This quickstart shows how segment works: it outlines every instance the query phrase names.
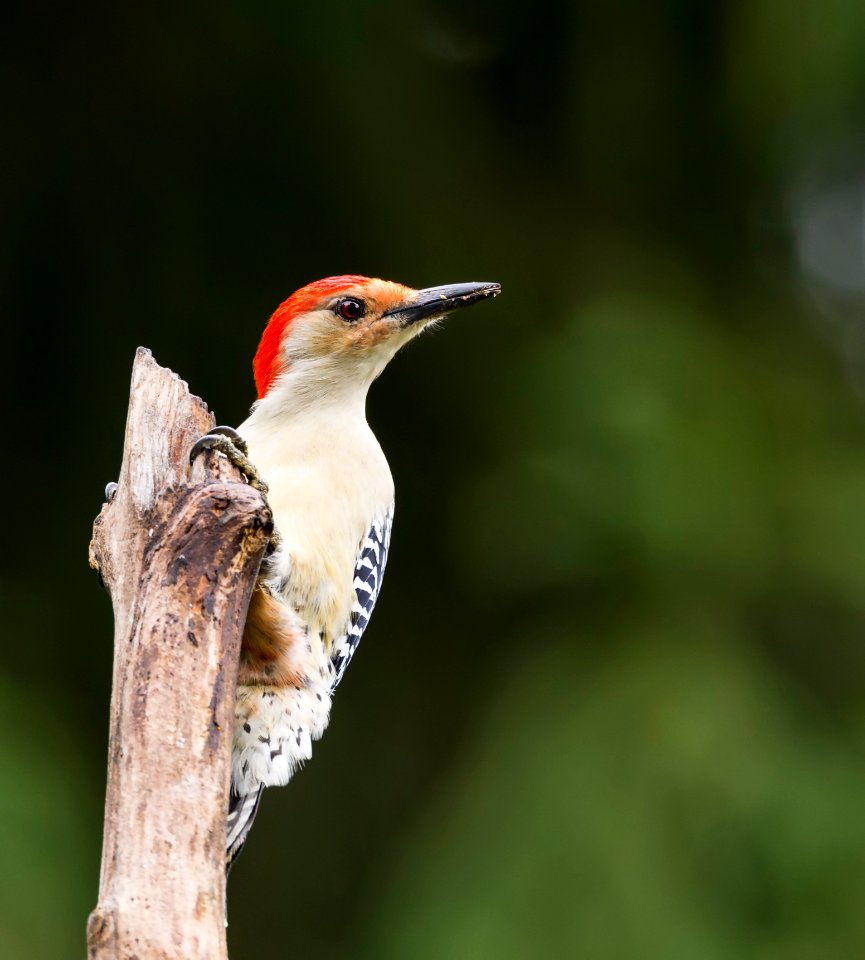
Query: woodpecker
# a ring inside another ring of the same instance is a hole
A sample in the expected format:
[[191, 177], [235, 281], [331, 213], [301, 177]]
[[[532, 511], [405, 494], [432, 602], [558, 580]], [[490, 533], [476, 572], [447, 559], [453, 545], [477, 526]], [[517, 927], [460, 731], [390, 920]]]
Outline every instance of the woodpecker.
[[452, 310], [498, 295], [500, 284], [472, 282], [417, 290], [398, 283], [351, 275], [326, 278], [299, 289], [280, 305], [267, 323], [252, 365], [258, 397], [247, 420], [236, 429], [219, 428], [194, 445], [192, 457], [205, 447], [225, 452], [266, 494], [274, 518], [274, 550], [265, 560], [251, 600], [242, 645], [234, 727], [226, 859], [229, 867], [245, 842], [265, 787], [284, 785], [312, 753], [312, 742], [321, 737], [328, 723], [333, 695], [366, 627], [379, 594], [389, 548], [394, 511], [394, 487], [388, 463], [365, 417], [366, 391], [401, 347]]

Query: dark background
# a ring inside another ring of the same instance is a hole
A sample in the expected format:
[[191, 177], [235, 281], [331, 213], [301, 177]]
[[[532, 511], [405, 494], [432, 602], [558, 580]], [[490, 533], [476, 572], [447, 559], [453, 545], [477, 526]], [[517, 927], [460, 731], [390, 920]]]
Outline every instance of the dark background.
[[118, 470], [131, 362], [139, 343], [183, 376], [225, 422], [240, 423], [254, 397], [250, 364], [265, 318], [292, 289], [321, 276], [357, 271], [420, 286], [477, 279], [503, 283], [500, 299], [461, 314], [402, 354], [373, 389], [368, 412], [397, 478], [397, 518], [385, 591], [312, 763], [287, 789], [269, 792], [253, 836], [230, 881], [231, 957], [507, 958], [841, 960], [865, 955], [865, 377], [865, 8], [860, 1], [708, 3], [674, 0], [525, 4], [434, 2], [217, 3], [174, 6], [31, 5], [7, 16], [0, 54], [3, 108], [0, 279], [6, 506], [0, 572], [0, 944], [8, 960], [83, 956], [84, 923], [97, 889], [111, 656], [112, 612], [86, 561], [91, 521]]

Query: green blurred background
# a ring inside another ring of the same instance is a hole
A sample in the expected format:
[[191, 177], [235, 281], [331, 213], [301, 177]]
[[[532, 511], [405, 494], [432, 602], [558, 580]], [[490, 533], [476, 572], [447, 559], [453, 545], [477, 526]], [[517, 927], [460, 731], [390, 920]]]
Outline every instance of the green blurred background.
[[865, 957], [865, 8], [860, 0], [594, 3], [322, 2], [304, 5], [224, 2], [212, 4], [23, 6], [6, 16], [0, 63], [4, 119], [1, 278], [7, 503], [0, 571], [0, 942], [5, 960], [83, 957], [85, 920], [97, 890], [111, 656], [111, 607], [86, 564], [86, 548], [104, 483], [117, 476], [133, 349], [143, 343], [209, 401], [221, 422], [241, 422], [253, 397], [250, 361], [268, 313], [295, 287], [329, 273], [362, 272], [421, 286], [476, 279], [501, 281], [504, 293], [406, 350], [371, 393], [369, 414], [397, 477], [397, 519], [384, 594], [312, 763], [285, 791], [271, 791], [230, 884], [231, 958], [498, 958], [841, 960]]

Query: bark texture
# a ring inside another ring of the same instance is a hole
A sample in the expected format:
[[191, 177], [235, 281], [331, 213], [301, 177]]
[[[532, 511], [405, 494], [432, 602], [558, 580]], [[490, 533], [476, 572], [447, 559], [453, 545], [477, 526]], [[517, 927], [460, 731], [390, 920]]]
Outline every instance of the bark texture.
[[206, 451], [190, 470], [188, 456], [191, 445], [215, 423], [212, 414], [175, 374], [157, 365], [148, 351], [139, 348], [134, 365], [122, 465], [116, 494], [96, 518], [89, 562], [99, 570], [112, 599], [116, 623], [104, 835], [98, 903], [87, 924], [88, 956], [93, 960], [224, 960], [227, 956], [225, 937], [225, 834], [235, 690], [241, 637], [250, 595], [273, 524], [263, 497], [246, 484], [224, 457]]

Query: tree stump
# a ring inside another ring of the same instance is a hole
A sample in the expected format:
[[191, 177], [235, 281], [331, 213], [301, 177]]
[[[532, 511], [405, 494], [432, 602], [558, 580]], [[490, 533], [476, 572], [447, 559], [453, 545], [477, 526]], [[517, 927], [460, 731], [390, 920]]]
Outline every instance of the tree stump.
[[241, 637], [249, 600], [273, 524], [265, 501], [223, 456], [207, 451], [189, 468], [189, 448], [215, 424], [212, 414], [176, 375], [155, 363], [149, 351], [139, 347], [134, 365], [122, 465], [116, 494], [96, 518], [89, 556], [111, 596], [116, 621], [104, 835], [98, 903], [88, 922], [87, 941], [90, 960], [225, 960], [225, 838], [235, 693]]

